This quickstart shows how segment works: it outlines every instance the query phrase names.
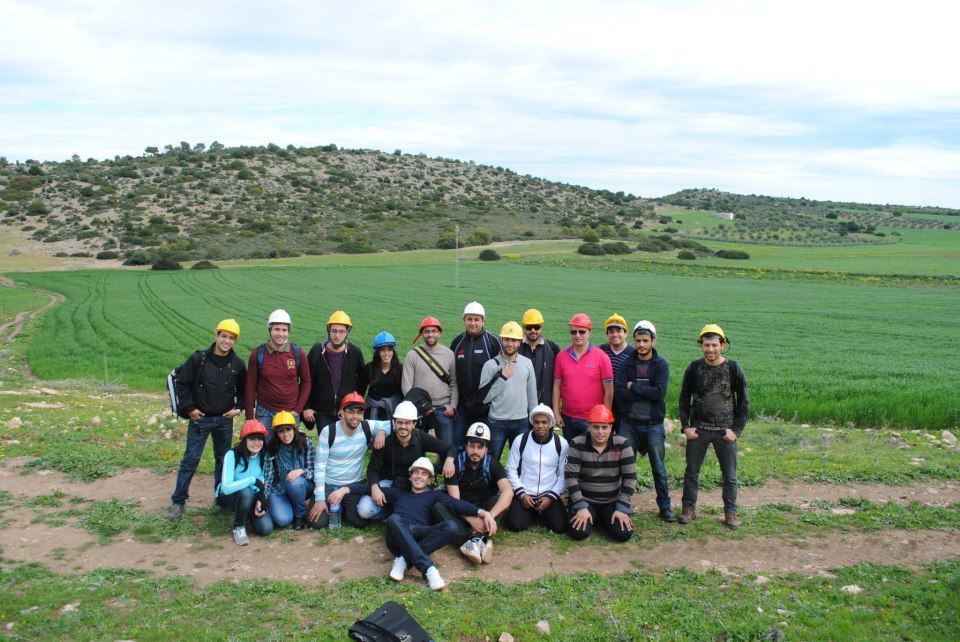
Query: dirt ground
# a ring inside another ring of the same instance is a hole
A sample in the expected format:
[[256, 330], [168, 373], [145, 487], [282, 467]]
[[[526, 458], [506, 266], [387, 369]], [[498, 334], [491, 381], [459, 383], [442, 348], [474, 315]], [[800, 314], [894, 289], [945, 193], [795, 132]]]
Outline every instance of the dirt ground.
[[[511, 582], [529, 581], [551, 572], [568, 573], [587, 569], [609, 574], [632, 568], [654, 571], [685, 566], [698, 572], [712, 568], [734, 575], [761, 573], [768, 575], [794, 571], [809, 575], [825, 574], [832, 568], [864, 562], [917, 566], [933, 560], [960, 558], [960, 536], [956, 532], [888, 530], [873, 534], [838, 533], [809, 539], [752, 537], [746, 520], [743, 540], [704, 540], [661, 544], [651, 547], [643, 542], [642, 531], [624, 546], [572, 545], [565, 554], [550, 547], [535, 555], [530, 547], [497, 546], [492, 564], [481, 569], [470, 564], [451, 546], [433, 555], [448, 581], [472, 576]], [[154, 544], [119, 538], [106, 545], [80, 528], [29, 523], [34, 511], [7, 510], [4, 516], [8, 523], [0, 532], [0, 549], [7, 560], [42, 563], [57, 572], [80, 572], [103, 567], [122, 567], [148, 570], [161, 575], [184, 574], [203, 584], [226, 579], [257, 579], [286, 580], [310, 585], [387, 574], [391, 559], [382, 541], [382, 531], [377, 529], [348, 541], [316, 545], [317, 533], [288, 531], [267, 541], [252, 535], [249, 547], [236, 547], [230, 538], [197, 537]], [[0, 469], [0, 490], [10, 492], [17, 506], [32, 497], [57, 491], [99, 500], [118, 498], [140, 501], [141, 510], [165, 513], [176, 476], [137, 469], [87, 484], [75, 482], [59, 473], [44, 470], [22, 475], [25, 458], [7, 459]], [[950, 482], [899, 487], [867, 485], [785, 484], [773, 481], [761, 487], [741, 489], [740, 504], [747, 508], [767, 504], [786, 504], [809, 509], [809, 502], [854, 497], [876, 502], [921, 503], [944, 506], [960, 502], [960, 485]], [[654, 511], [655, 505], [653, 492], [637, 494], [634, 504], [638, 510]], [[213, 485], [209, 476], [196, 476], [192, 485], [195, 494], [204, 496]], [[720, 506], [719, 490], [701, 494], [701, 506]]]

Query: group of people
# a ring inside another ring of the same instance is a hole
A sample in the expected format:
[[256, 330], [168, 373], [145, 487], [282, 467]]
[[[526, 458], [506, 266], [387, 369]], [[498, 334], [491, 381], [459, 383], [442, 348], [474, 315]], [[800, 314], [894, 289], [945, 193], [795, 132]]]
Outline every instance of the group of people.
[[[497, 336], [485, 329], [485, 308], [474, 300], [463, 309], [464, 330], [446, 346], [439, 341], [444, 328], [435, 316], [424, 317], [409, 353], [401, 365], [394, 336], [384, 330], [374, 337], [372, 361], [365, 362], [361, 348], [348, 340], [353, 325], [346, 312], [336, 311], [327, 320], [327, 338], [305, 351], [289, 340], [292, 324], [289, 313], [278, 309], [268, 317], [268, 340], [254, 348], [245, 364], [233, 351], [241, 329], [232, 318], [217, 324], [213, 345], [190, 356], [178, 370], [175, 388], [179, 414], [188, 420], [187, 440], [168, 517], [180, 519], [209, 434], [214, 444], [216, 504], [233, 513], [233, 538], [238, 545], [248, 544], [247, 527], [264, 536], [279, 528], [339, 528], [342, 523], [363, 529], [372, 521], [384, 521], [387, 547], [395, 558], [389, 577], [402, 582], [408, 567], [415, 567], [435, 591], [446, 586], [429, 554], [453, 542], [476, 565], [491, 562], [494, 536], [501, 525], [518, 532], [537, 524], [582, 541], [598, 526], [620, 543], [632, 538], [632, 499], [636, 484], [636, 457], [648, 456], [661, 520], [688, 524], [696, 519], [699, 471], [712, 443], [723, 477], [724, 524], [734, 529], [741, 525], [737, 510], [737, 442], [749, 415], [748, 387], [741, 367], [724, 355], [730, 341], [720, 326], [708, 323], [696, 338], [704, 355], [687, 366], [680, 389], [679, 416], [687, 444], [681, 515], [674, 515], [664, 459], [666, 402], [670, 365], [656, 351], [657, 329], [646, 319], [629, 329], [625, 318], [615, 313], [603, 323], [608, 341], [596, 347], [591, 341], [592, 320], [581, 312], [569, 319], [570, 345], [564, 348], [542, 336], [545, 321], [539, 309], [527, 309], [520, 322], [508, 321]], [[232, 449], [233, 418], [243, 412], [247, 418]], [[317, 430], [316, 442], [303, 431]]]

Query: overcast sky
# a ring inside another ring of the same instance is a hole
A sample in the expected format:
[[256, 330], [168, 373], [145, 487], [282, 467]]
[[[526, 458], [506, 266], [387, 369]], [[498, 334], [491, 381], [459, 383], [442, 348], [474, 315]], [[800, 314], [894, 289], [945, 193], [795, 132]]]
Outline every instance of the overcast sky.
[[88, 1], [0, 0], [0, 154], [13, 161], [142, 155], [145, 146], [218, 141], [226, 145], [324, 145], [421, 153], [510, 168], [521, 174], [652, 197], [694, 187], [815, 199], [960, 207], [960, 87], [955, 17], [948, 1], [889, 2], [881, 0], [591, 2], [370, 2], [284, 1], [263, 2], [92, 0]]

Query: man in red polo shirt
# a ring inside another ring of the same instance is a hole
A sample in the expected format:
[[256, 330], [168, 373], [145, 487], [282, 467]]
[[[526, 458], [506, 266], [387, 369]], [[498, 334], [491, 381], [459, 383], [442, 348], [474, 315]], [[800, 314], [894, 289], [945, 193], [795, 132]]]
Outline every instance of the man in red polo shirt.
[[592, 407], [600, 403], [610, 408], [613, 400], [613, 374], [611, 362], [608, 355], [589, 341], [593, 323], [585, 313], [576, 313], [570, 321], [571, 346], [563, 350], [557, 355], [554, 368], [553, 411], [566, 439], [570, 441], [577, 435], [586, 434], [588, 430], [587, 418]]

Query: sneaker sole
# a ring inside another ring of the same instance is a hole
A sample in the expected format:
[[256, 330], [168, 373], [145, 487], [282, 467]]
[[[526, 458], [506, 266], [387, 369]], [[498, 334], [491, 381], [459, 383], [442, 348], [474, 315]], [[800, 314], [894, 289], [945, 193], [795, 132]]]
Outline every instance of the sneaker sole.
[[481, 555], [481, 559], [484, 564], [490, 564], [492, 561], [492, 556], [493, 546], [492, 542], [485, 543], [485, 545]]
[[461, 551], [462, 555], [475, 564], [478, 565], [482, 564], [483, 560], [481, 555], [474, 553], [469, 553]]

